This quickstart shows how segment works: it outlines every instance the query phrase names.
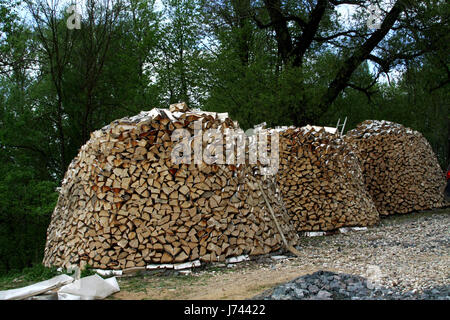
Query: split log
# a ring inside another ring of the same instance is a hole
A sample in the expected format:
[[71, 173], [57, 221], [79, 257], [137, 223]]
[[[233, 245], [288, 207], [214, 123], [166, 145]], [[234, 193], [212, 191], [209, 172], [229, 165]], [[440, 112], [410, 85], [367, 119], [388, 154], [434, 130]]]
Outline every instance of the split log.
[[283, 204], [288, 213], [295, 228], [298, 232], [311, 231], [329, 231], [348, 226], [370, 226], [376, 224], [379, 220], [379, 216], [375, 206], [364, 186], [362, 172], [357, 158], [349, 145], [337, 134], [329, 132], [322, 127], [307, 126], [302, 128], [287, 128], [280, 130], [280, 163], [276, 178], [279, 191]]
[[355, 129], [348, 132], [345, 138], [353, 147], [361, 163], [365, 184], [381, 215], [390, 215], [396, 213], [408, 213], [413, 211], [439, 208], [445, 206], [444, 191], [446, 183], [444, 174], [430, 145], [421, 133], [405, 127], [399, 124], [387, 121], [376, 121], [368, 120], [358, 125]]
[[[130, 118], [120, 119], [101, 129], [92, 133], [89, 141], [82, 147], [65, 174], [58, 201], [49, 225], [43, 263], [47, 266], [62, 266], [88, 264], [99, 269], [131, 269], [143, 267], [147, 264], [181, 263], [187, 261], [223, 261], [232, 256], [265, 254], [280, 249], [283, 245], [281, 237], [277, 231], [260, 190], [252, 186], [261, 178], [250, 165], [233, 166], [215, 163], [209, 164], [177, 164], [172, 162], [171, 155], [177, 143], [170, 138], [177, 127], [187, 129], [193, 138], [195, 121], [201, 121], [202, 127], [222, 132], [228, 128], [238, 128], [238, 124], [229, 119], [227, 114], [188, 110], [185, 104], [177, 104], [167, 109], [154, 109]], [[280, 222], [285, 229], [284, 233], [290, 244], [296, 244], [298, 238], [287, 216], [277, 208]], [[190, 155], [193, 160], [194, 151], [193, 147]]]

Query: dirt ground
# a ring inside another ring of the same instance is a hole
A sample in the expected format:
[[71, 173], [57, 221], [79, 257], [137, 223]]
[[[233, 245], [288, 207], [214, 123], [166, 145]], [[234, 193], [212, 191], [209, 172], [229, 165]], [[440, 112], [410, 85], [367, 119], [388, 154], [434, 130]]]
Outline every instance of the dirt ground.
[[[128, 300], [157, 299], [201, 300], [208, 299], [216, 300], [225, 299], [248, 299], [265, 290], [277, 285], [291, 280], [299, 276], [319, 270], [301, 268], [290, 260], [287, 264], [274, 270], [270, 268], [255, 265], [247, 266], [243, 269], [229, 272], [208, 272], [202, 275], [178, 276], [174, 276], [167, 279], [165, 283], [166, 287], [158, 286], [156, 279], [148, 279], [144, 276], [138, 280], [147, 283], [147, 287], [140, 290], [133, 289], [125, 284], [125, 289], [113, 296], [114, 299]], [[190, 281], [186, 281], [186, 277], [193, 277]], [[122, 284], [130, 280], [121, 280]], [[131, 288], [130, 292], [127, 288]]]

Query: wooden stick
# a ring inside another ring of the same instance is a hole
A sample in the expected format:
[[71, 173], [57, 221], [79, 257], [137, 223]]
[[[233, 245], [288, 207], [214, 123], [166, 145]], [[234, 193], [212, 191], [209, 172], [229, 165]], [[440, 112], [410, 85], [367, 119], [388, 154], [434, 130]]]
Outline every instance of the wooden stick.
[[262, 184], [257, 183], [266, 203], [271, 214], [273, 220], [276, 226], [278, 231], [281, 236], [286, 249], [295, 255], [299, 256], [299, 252], [296, 249], [289, 245], [279, 224], [272, 207], [261, 185]]

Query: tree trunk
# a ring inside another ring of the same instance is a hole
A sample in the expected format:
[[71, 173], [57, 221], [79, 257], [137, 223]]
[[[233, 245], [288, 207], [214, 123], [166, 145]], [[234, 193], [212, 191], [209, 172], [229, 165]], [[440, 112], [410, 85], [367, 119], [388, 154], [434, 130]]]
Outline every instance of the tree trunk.
[[325, 13], [328, 2], [327, 0], [319, 0], [316, 6], [313, 10], [311, 14], [311, 18], [306, 26], [298, 43], [293, 52], [293, 58], [294, 56], [293, 65], [295, 67], [301, 67], [306, 52], [311, 45], [318, 30], [321, 21]]
[[279, 53], [284, 64], [287, 65], [289, 61], [289, 58], [293, 48], [292, 45], [292, 39], [288, 29], [287, 22], [281, 11], [281, 5], [280, 0], [264, 0], [265, 5], [268, 12], [275, 31], [275, 36], [277, 43]]
[[248, 66], [249, 62], [250, 52], [250, 47], [251, 33], [248, 29], [249, 23], [250, 18], [249, 13], [251, 10], [250, 0], [232, 0], [231, 3], [232, 6], [238, 21], [237, 22], [237, 26], [239, 30], [236, 41], [237, 41], [237, 45], [238, 53], [242, 66]]
[[390, 30], [400, 15], [404, 8], [403, 1], [399, 0], [395, 4], [384, 20], [380, 28], [372, 34], [372, 36], [367, 39], [365, 43], [354, 52], [352, 56], [347, 59], [337, 73], [337, 75], [329, 86], [327, 91], [322, 98], [319, 107], [321, 112], [325, 112], [347, 85], [353, 73], [363, 61], [365, 61], [371, 52]]

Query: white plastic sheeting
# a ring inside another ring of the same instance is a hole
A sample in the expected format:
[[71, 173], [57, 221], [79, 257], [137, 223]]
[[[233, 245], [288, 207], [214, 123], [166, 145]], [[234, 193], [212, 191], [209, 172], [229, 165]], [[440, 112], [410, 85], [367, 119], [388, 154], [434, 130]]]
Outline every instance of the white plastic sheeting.
[[95, 272], [102, 276], [122, 276], [123, 272], [122, 270], [111, 270], [95, 269]]
[[147, 265], [146, 268], [147, 270], [166, 269], [182, 270], [201, 266], [201, 264], [200, 260], [195, 260], [195, 261], [178, 264], [157, 264]]
[[342, 227], [344, 228], [340, 228], [339, 231], [341, 233], [346, 233], [352, 231], [365, 231], [369, 229], [366, 227]]
[[59, 275], [51, 279], [36, 283], [32, 285], [21, 288], [8, 290], [4, 291], [0, 291], [0, 300], [20, 300], [24, 299], [44, 293], [57, 288], [63, 285], [70, 284], [75, 280], [73, 278], [67, 275], [63, 274], [64, 275]]
[[249, 261], [250, 259], [248, 255], [240, 255], [242, 256], [232, 257], [227, 259], [226, 262], [228, 264], [238, 263], [244, 261]]
[[178, 264], [174, 265], [174, 269], [177, 270], [182, 270], [195, 267], [199, 267], [201, 264], [202, 263], [198, 260], [196, 260], [192, 262], [181, 263], [183, 264]]
[[318, 232], [304, 232], [304, 234], [306, 237], [310, 237], [323, 236], [327, 233], [326, 232], [320, 231]]
[[[341, 233], [347, 233], [353, 231], [365, 231], [369, 229], [366, 227], [343, 227], [338, 229], [338, 231]], [[333, 232], [327, 231], [319, 231], [317, 232], [304, 232], [303, 235], [307, 237], [312, 237], [323, 236], [333, 234]]]
[[[115, 277], [104, 279], [97, 275], [87, 277], [76, 280], [72, 277], [65, 274], [62, 274], [48, 280], [36, 283], [26, 287], [4, 291], [0, 291], [0, 300], [21, 300], [29, 298], [40, 300], [53, 300], [57, 298], [59, 300], [86, 300], [103, 299], [112, 294], [121, 291]], [[54, 291], [59, 288], [60, 288], [56, 295]]]
[[120, 291], [119, 286], [115, 277], [104, 279], [97, 275], [89, 276], [88, 277], [82, 278], [62, 287], [62, 288], [58, 290], [58, 300], [86, 300], [103, 299], [116, 292]]

